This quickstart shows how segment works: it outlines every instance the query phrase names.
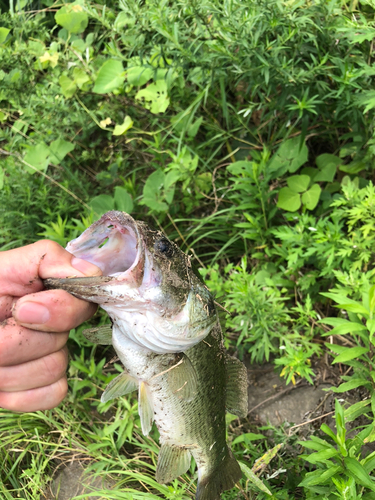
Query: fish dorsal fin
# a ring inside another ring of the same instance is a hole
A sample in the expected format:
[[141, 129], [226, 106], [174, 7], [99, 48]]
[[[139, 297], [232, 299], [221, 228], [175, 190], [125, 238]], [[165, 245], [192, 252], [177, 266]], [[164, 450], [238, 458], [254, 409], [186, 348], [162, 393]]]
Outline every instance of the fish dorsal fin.
[[191, 454], [187, 449], [169, 444], [162, 444], [161, 448], [158, 455], [158, 460], [156, 472], [156, 481], [162, 484], [169, 483], [179, 476], [185, 473], [189, 469], [191, 461]]
[[107, 324], [97, 327], [83, 330], [83, 336], [91, 342], [96, 344], [107, 345], [112, 345], [112, 324]]
[[138, 403], [138, 410], [141, 422], [142, 431], [145, 436], [147, 436], [151, 429], [154, 417], [153, 403], [151, 394], [150, 390], [148, 386], [145, 382], [141, 382], [139, 386]]
[[101, 397], [101, 402], [104, 403], [115, 398], [119, 397], [132, 392], [137, 389], [138, 385], [137, 381], [132, 377], [125, 371], [118, 376], [109, 383]]
[[248, 412], [248, 384], [247, 371], [245, 365], [236, 358], [226, 355], [226, 407], [229, 412], [241, 417], [245, 417]]
[[179, 398], [190, 402], [196, 395], [198, 386], [196, 372], [189, 358], [184, 354], [178, 354], [175, 365], [168, 370], [168, 385], [173, 394]]

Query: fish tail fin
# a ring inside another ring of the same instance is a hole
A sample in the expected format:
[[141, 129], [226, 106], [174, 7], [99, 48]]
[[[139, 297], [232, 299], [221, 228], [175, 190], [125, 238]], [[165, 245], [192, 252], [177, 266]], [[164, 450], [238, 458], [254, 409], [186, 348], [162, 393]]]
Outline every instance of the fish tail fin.
[[242, 476], [242, 472], [238, 463], [229, 448], [227, 448], [227, 454], [219, 467], [210, 473], [209, 473], [198, 478], [198, 482], [196, 496], [196, 500], [220, 500], [220, 494], [224, 491], [230, 489], [239, 481]]

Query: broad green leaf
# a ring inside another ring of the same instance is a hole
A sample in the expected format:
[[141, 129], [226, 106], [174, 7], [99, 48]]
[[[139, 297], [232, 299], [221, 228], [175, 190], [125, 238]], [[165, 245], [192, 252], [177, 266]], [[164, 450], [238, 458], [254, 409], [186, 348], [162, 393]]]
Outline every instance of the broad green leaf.
[[126, 69], [126, 76], [127, 80], [130, 85], [138, 86], [142, 86], [146, 84], [153, 77], [154, 73], [154, 69], [149, 67], [139, 66], [134, 66]]
[[270, 496], [272, 496], [272, 494], [269, 490], [263, 483], [256, 475], [252, 470], [243, 463], [239, 462], [242, 471], [247, 478], [250, 482], [252, 484], [265, 493]]
[[83, 69], [76, 67], [73, 70], [73, 75], [74, 83], [81, 89], [85, 83], [89, 82], [91, 78], [87, 75]]
[[122, 125], [116, 125], [113, 132], [113, 135], [117, 136], [125, 134], [133, 125], [133, 120], [129, 117], [131, 116], [126, 116]]
[[[330, 331], [325, 333], [324, 335], [344, 335], [348, 333], [351, 333], [366, 330], [366, 326], [362, 324], [348, 321], [349, 320], [345, 320], [346, 322], [335, 327]], [[324, 321], [320, 321], [323, 323], [330, 324]]]
[[132, 212], [133, 208], [133, 201], [131, 195], [124, 188], [117, 186], [116, 186], [114, 190], [115, 194], [114, 195], [115, 208], [120, 211], [125, 212], [130, 214]]
[[31, 147], [27, 152], [23, 160], [34, 167], [34, 169], [28, 166], [25, 166], [26, 171], [27, 171], [31, 174], [35, 173], [35, 170], [42, 171], [47, 169], [49, 161], [48, 158], [50, 151], [48, 146], [43, 142]]
[[321, 182], [332, 182], [338, 169], [343, 162], [339, 157], [331, 154], [322, 154], [316, 158], [316, 163], [320, 171], [315, 177], [314, 180], [316, 182], [320, 181]]
[[4, 43], [10, 31], [10, 30], [4, 27], [0, 27], [0, 44]]
[[60, 84], [63, 95], [67, 98], [71, 98], [74, 94], [76, 91], [77, 87], [75, 83], [75, 82], [65, 75], [61, 75], [59, 79], [59, 84]]
[[301, 202], [300, 195], [288, 187], [283, 187], [279, 193], [277, 204], [278, 207], [288, 211], [293, 212], [297, 211], [301, 207]]
[[344, 363], [353, 359], [355, 359], [368, 352], [370, 351], [366, 348], [362, 347], [357, 347], [351, 348], [347, 348], [335, 358], [332, 364], [340, 363]]
[[305, 460], [310, 463], [315, 464], [319, 462], [323, 462], [339, 454], [338, 450], [334, 448], [330, 448], [330, 449], [323, 450], [313, 454], [305, 456]]
[[293, 173], [307, 161], [308, 157], [308, 150], [306, 144], [304, 144], [300, 147], [300, 137], [296, 137], [283, 142], [271, 159], [267, 169], [270, 172], [275, 172], [280, 170], [279, 175], [281, 175], [287, 171]]
[[113, 210], [114, 210], [115, 206], [114, 203], [114, 197], [113, 199], [110, 195], [102, 194], [93, 198], [89, 203], [95, 214], [99, 217], [101, 216], [108, 211]]
[[317, 205], [320, 197], [321, 191], [321, 187], [317, 184], [313, 184], [311, 188], [309, 190], [302, 194], [302, 202], [306, 207], [309, 210], [313, 210]]
[[165, 180], [166, 176], [162, 170], [156, 170], [147, 179], [143, 189], [143, 197], [140, 203], [147, 206], [153, 210], [161, 212], [168, 210], [168, 206], [173, 200], [175, 186], [173, 185], [165, 189]]
[[310, 182], [310, 177], [307, 175], [293, 175], [295, 176], [288, 177], [287, 180], [288, 187], [293, 191], [299, 193], [306, 191]]
[[338, 393], [342, 393], [359, 387], [368, 385], [371, 386], [371, 382], [364, 379], [360, 379], [356, 378], [358, 379], [353, 379], [347, 382], [343, 383], [338, 387], [333, 387], [329, 389], [333, 391], [333, 392]]
[[170, 100], [167, 93], [167, 83], [163, 80], [157, 80], [156, 82], [151, 84], [146, 88], [141, 90], [136, 94], [135, 98], [142, 101], [145, 108], [149, 109], [153, 114], [163, 113], [167, 108], [169, 104]]
[[351, 473], [356, 481], [363, 486], [367, 487], [373, 491], [375, 491], [375, 483], [370, 478], [368, 474], [362, 465], [354, 458], [349, 457], [345, 457], [344, 462], [347, 468]]
[[109, 59], [103, 64], [99, 70], [94, 86], [93, 91], [99, 94], [103, 94], [108, 93], [118, 88], [124, 81], [124, 69], [121, 61], [113, 59]]
[[50, 157], [50, 162], [55, 164], [59, 164], [63, 160], [65, 156], [75, 148], [75, 145], [69, 142], [62, 139], [57, 139], [51, 143], [49, 147], [51, 156]]
[[121, 11], [117, 16], [114, 22], [114, 28], [118, 30], [126, 26], [130, 27], [134, 25], [135, 21], [134, 17], [131, 17], [127, 12]]
[[4, 185], [4, 178], [5, 174], [3, 169], [1, 167], [0, 169], [0, 189], [2, 189]]
[[335, 466], [331, 467], [323, 472], [319, 470], [306, 474], [302, 482], [298, 486], [308, 487], [323, 484], [333, 476], [337, 473], [342, 470], [342, 466]]
[[75, 4], [69, 4], [62, 7], [55, 15], [55, 19], [56, 23], [64, 28], [71, 33], [75, 34], [82, 33], [86, 28], [88, 24], [88, 16], [81, 5]]

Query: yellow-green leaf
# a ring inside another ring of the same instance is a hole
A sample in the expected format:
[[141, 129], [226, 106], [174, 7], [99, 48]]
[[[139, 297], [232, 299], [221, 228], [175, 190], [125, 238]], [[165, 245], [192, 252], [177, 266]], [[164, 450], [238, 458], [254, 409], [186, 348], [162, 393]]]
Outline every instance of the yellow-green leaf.
[[119, 125], [116, 125], [113, 132], [113, 135], [117, 136], [125, 134], [133, 125], [133, 122], [130, 116], [126, 116], [124, 121], [123, 124]]

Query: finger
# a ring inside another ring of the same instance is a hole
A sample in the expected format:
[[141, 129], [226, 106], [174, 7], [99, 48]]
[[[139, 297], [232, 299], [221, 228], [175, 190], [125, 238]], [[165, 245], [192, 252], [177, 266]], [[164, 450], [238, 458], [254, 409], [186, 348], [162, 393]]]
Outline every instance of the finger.
[[17, 323], [32, 329], [49, 332], [64, 332], [76, 327], [94, 315], [97, 305], [78, 299], [63, 290], [50, 290], [24, 296], [17, 301], [13, 310], [13, 316]]
[[10, 296], [6, 295], [7, 296], [0, 297], [0, 322], [12, 316], [12, 309], [14, 301], [14, 298]]
[[23, 391], [42, 387], [53, 384], [62, 378], [66, 372], [68, 361], [68, 352], [66, 346], [58, 351], [38, 359], [14, 366], [0, 367], [0, 392], [10, 392]]
[[97, 266], [81, 259], [78, 259], [68, 252], [55, 242], [48, 240], [42, 240], [33, 244], [12, 250], [1, 252], [0, 281], [0, 294], [20, 297], [26, 294], [37, 292], [43, 289], [43, 285], [41, 280], [49, 277], [88, 276], [94, 276], [103, 274]]
[[0, 408], [18, 412], [28, 412], [41, 411], [51, 409], [59, 405], [66, 396], [68, 388], [66, 376], [65, 376], [56, 382], [50, 385], [40, 388], [14, 392], [0, 392]]
[[68, 332], [60, 333], [57, 334], [31, 330], [18, 325], [12, 317], [6, 321], [2, 326], [0, 323], [0, 366], [8, 366], [17, 365], [43, 357], [60, 350], [66, 344], [68, 337]]

